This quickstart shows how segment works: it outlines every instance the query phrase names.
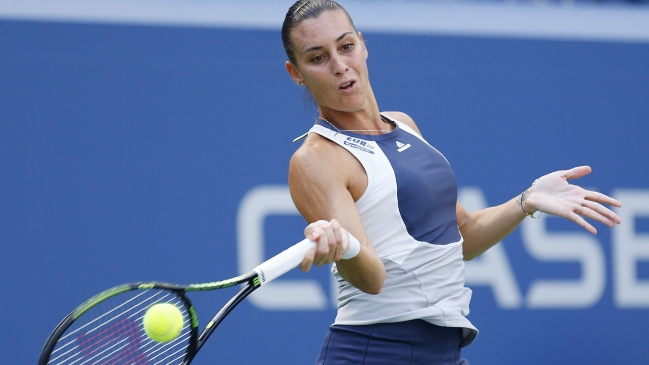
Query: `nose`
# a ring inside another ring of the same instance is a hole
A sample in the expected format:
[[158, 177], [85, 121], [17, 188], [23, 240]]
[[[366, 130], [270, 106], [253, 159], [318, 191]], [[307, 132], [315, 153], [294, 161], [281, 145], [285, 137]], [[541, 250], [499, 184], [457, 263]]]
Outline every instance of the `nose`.
[[349, 68], [344, 61], [344, 60], [340, 55], [336, 54], [335, 54], [331, 56], [331, 65], [332, 71], [334, 75], [343, 75], [348, 69]]

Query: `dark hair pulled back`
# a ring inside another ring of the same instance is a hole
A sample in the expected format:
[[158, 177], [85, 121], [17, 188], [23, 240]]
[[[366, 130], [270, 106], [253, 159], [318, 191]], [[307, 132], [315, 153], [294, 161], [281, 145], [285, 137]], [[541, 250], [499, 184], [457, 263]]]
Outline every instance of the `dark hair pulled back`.
[[329, 10], [341, 10], [346, 14], [352, 26], [354, 26], [351, 18], [345, 9], [340, 5], [334, 1], [330, 0], [298, 0], [289, 9], [285, 17], [282, 28], [282, 39], [285, 51], [290, 62], [295, 65], [298, 63], [294, 53], [294, 45], [291, 41], [290, 35], [292, 31], [298, 24], [307, 19], [316, 18], [322, 13]]

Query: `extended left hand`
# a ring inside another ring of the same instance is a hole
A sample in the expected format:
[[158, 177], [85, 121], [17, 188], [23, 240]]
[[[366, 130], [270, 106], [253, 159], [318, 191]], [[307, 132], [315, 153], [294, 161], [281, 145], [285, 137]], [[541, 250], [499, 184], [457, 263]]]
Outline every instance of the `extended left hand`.
[[523, 205], [524, 210], [531, 213], [537, 211], [567, 218], [573, 221], [595, 235], [598, 231], [583, 218], [587, 217], [596, 220], [610, 227], [621, 223], [621, 219], [613, 211], [601, 204], [622, 207], [620, 202], [604, 194], [584, 189], [578, 186], [569, 184], [568, 180], [579, 178], [588, 174], [593, 170], [588, 166], [580, 166], [569, 170], [557, 171], [541, 177], [536, 181]]

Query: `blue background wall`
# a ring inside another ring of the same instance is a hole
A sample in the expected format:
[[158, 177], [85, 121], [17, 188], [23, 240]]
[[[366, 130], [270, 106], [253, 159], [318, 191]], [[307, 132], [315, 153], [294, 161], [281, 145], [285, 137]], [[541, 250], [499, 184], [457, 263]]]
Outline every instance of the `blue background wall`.
[[[209, 281], [237, 275], [237, 211], [244, 194], [261, 185], [286, 185], [287, 161], [298, 146], [290, 141], [308, 129], [316, 113], [287, 75], [278, 31], [0, 21], [0, 274], [4, 289], [0, 327], [0, 347], [5, 363], [20, 364], [34, 363], [47, 336], [64, 315], [97, 291], [126, 281], [155, 280], [185, 283]], [[461, 187], [478, 187], [489, 204], [500, 204], [526, 188], [538, 175], [589, 163], [595, 172], [578, 183], [610, 195], [620, 189], [636, 189], [639, 195], [649, 193], [649, 173], [647, 167], [649, 127], [649, 44], [373, 34], [367, 33], [370, 75], [381, 109], [406, 111], [417, 121], [425, 137], [449, 158]], [[616, 271], [612, 263], [612, 231], [599, 224], [596, 239], [606, 257], [604, 291], [598, 300], [584, 308], [502, 308], [488, 286], [475, 285], [470, 318], [482, 333], [463, 353], [474, 364], [643, 364], [649, 356], [645, 330], [649, 325], [648, 304], [622, 308], [613, 297]], [[263, 310], [247, 300], [228, 317], [196, 359], [196, 364], [309, 364], [315, 358], [324, 333], [336, 314], [332, 305], [325, 310]], [[503, 243], [520, 292], [524, 298], [532, 282], [541, 279], [580, 279], [579, 262], [540, 262], [527, 252], [518, 229]], [[296, 215], [268, 217], [265, 227], [267, 257], [301, 239], [304, 221]], [[232, 293], [199, 293], [193, 297], [203, 324]], [[552, 218], [545, 221], [547, 232], [582, 233], [576, 226]], [[328, 288], [328, 269], [322, 268], [307, 274], [289, 272], [288, 279], [316, 279]], [[649, 215], [639, 215], [631, 221], [638, 236], [649, 233]], [[639, 260], [637, 280], [649, 280], [649, 265]]]

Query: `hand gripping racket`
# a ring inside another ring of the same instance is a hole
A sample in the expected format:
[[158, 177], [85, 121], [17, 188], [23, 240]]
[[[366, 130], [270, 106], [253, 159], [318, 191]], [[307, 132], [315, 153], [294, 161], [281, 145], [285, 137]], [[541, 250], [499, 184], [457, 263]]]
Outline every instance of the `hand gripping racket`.
[[[139, 282], [120, 285], [104, 291], [90, 298], [63, 319], [46, 341], [38, 365], [115, 365], [190, 364], [197, 353], [224, 318], [247, 296], [261, 286], [277, 278], [299, 265], [308, 249], [315, 246], [315, 242], [305, 239], [261, 264], [248, 273], [226, 280], [197, 284], [181, 285], [158, 282]], [[149, 307], [158, 303], [170, 303], [176, 306], [182, 313], [184, 324], [180, 333], [174, 340], [167, 342], [157, 342], [148, 337], [143, 328], [142, 318]], [[189, 292], [215, 290], [234, 286], [242, 283], [246, 284], [238, 293], [229, 300], [206, 326], [199, 336], [197, 314], [186, 294]]]

